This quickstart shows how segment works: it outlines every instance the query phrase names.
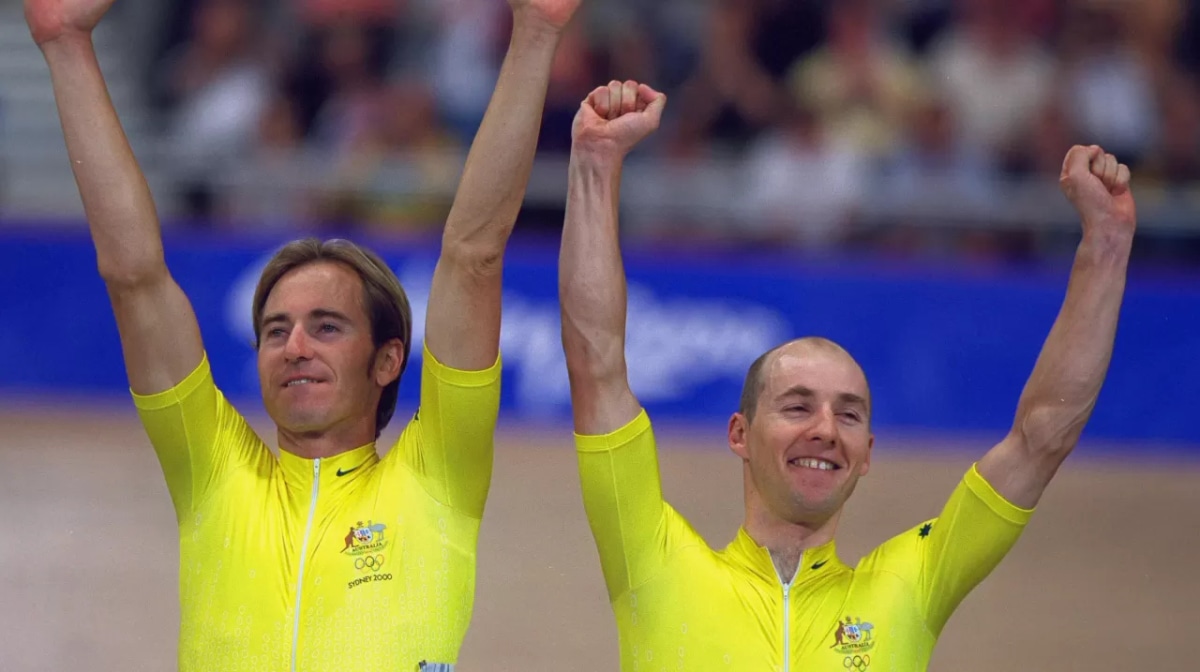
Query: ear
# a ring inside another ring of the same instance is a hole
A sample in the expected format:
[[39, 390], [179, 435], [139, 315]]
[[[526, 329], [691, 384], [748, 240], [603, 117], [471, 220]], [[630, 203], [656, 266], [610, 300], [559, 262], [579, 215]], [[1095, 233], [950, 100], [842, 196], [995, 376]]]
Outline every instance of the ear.
[[749, 450], [748, 446], [749, 434], [749, 421], [742, 413], [734, 413], [730, 419], [728, 429], [728, 440], [731, 451], [742, 459], [749, 460]]
[[399, 377], [404, 361], [403, 344], [400, 339], [392, 339], [379, 348], [375, 354], [373, 370], [373, 377], [377, 385], [385, 387], [395, 381]]
[[873, 450], [873, 446], [875, 437], [872, 433], [869, 437], [866, 455], [861, 467], [859, 476], [865, 476], [869, 471]]

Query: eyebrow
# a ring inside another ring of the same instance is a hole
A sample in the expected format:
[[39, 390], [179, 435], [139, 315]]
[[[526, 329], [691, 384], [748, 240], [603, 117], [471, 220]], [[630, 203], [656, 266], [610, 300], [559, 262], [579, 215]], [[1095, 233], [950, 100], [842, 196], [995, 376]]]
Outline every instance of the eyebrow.
[[[332, 309], [324, 308], [318, 308], [310, 311], [309, 316], [315, 319], [333, 319], [342, 322], [347, 323], [351, 322], [350, 318], [341, 312]], [[291, 321], [290, 315], [283, 312], [269, 314], [263, 320], [261, 326], [264, 327], [271, 324], [279, 322], [287, 322]]]
[[[781, 400], [790, 396], [796, 396], [808, 398], [816, 397], [816, 393], [813, 390], [802, 385], [796, 385], [787, 390], [777, 398]], [[856, 404], [865, 408], [869, 407], [866, 401], [862, 396], [853, 393], [845, 392], [837, 394], [837, 399], [842, 402], [848, 404]]]

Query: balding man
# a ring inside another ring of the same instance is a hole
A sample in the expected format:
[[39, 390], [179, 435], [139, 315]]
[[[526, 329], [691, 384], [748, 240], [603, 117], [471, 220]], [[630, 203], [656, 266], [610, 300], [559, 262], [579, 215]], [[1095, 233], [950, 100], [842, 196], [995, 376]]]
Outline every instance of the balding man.
[[1073, 147], [1065, 158], [1060, 186], [1082, 217], [1083, 231], [1065, 301], [1022, 395], [1010, 433], [965, 473], [938, 517], [922, 521], [874, 549], [853, 567], [841, 562], [835, 550], [835, 533], [843, 507], [872, 463], [871, 399], [865, 372], [841, 346], [821, 338], [799, 338], [764, 353], [749, 369], [740, 405], [728, 423], [728, 446], [743, 462], [745, 519], [734, 540], [721, 550], [712, 549], [662, 497], [652, 424], [629, 387], [625, 357], [626, 284], [619, 251], [616, 202], [624, 155], [656, 128], [666, 99], [642, 84], [616, 82], [592, 92], [582, 105], [575, 125], [560, 272], [564, 348], [569, 372], [582, 493], [618, 627], [621, 669], [925, 671], [939, 636], [958, 604], [997, 566], [1019, 538], [1046, 486], [1076, 443], [1096, 401], [1111, 354], [1136, 218], [1127, 168], [1097, 147]]

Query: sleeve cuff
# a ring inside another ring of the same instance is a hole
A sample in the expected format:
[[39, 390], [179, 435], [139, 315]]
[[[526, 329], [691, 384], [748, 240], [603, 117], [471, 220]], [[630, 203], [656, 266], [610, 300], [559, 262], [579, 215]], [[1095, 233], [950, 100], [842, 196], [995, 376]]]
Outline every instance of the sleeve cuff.
[[178, 384], [164, 391], [148, 395], [140, 395], [130, 390], [136, 408], [148, 411], [158, 410], [172, 406], [188, 396], [200, 386], [211, 378], [210, 364], [205, 351], [202, 356], [201, 361], [191, 373]]
[[437, 378], [449, 384], [461, 387], [482, 387], [494, 383], [500, 376], [502, 361], [502, 356], [498, 353], [495, 363], [490, 368], [474, 371], [468, 371], [451, 368], [442, 363], [431, 353], [426, 344], [422, 342], [422, 349], [425, 368]]
[[997, 492], [978, 472], [977, 464], [973, 464], [965, 477], [966, 484], [973, 494], [981, 500], [997, 515], [1017, 525], [1026, 525], [1031, 518], [1035, 509], [1025, 509], [1014, 505]]
[[600, 435], [582, 435], [576, 432], [574, 436], [577, 450], [587, 452], [601, 452], [614, 449], [629, 443], [651, 428], [651, 423], [646, 410], [642, 409], [636, 417], [624, 426], [609, 433]]

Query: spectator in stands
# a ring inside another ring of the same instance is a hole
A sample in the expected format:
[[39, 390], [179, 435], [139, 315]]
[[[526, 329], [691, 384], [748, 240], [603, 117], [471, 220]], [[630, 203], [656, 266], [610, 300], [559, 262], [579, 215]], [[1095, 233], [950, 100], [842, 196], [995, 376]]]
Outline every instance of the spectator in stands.
[[1183, 72], [1178, 72], [1162, 90], [1160, 123], [1162, 131], [1140, 174], [1139, 179], [1165, 188], [1173, 185], [1194, 184], [1200, 180], [1200, 84]]
[[259, 121], [258, 136], [249, 153], [247, 160], [234, 167], [229, 181], [232, 186], [224, 195], [221, 205], [230, 213], [231, 225], [262, 227], [301, 230], [316, 223], [317, 203], [304, 185], [303, 178], [312, 178], [311, 163], [305, 160], [303, 127], [295, 101], [285, 93], [279, 92], [272, 97]]
[[826, 132], [874, 157], [881, 157], [896, 149], [919, 93], [921, 76], [906, 47], [891, 37], [875, 0], [840, 0], [829, 9], [827, 41], [814, 52], [803, 58], [789, 71], [792, 94], [799, 97], [804, 105], [815, 109]]
[[893, 251], [917, 251], [944, 247], [948, 237], [939, 229], [930, 229], [928, 225], [961, 225], [964, 219], [976, 219], [979, 213], [991, 211], [996, 205], [995, 170], [991, 156], [977, 148], [959, 142], [952, 108], [946, 101], [934, 95], [928, 95], [917, 103], [900, 135], [904, 139], [884, 163], [880, 190], [875, 197], [894, 222], [878, 233], [878, 242]]
[[1013, 178], [1042, 178], [1058, 174], [1061, 170], [1061, 156], [1073, 144], [1071, 140], [1081, 137], [1058, 98], [1051, 98], [1034, 116], [1029, 122], [1021, 127], [1022, 142], [1011, 142], [1001, 155], [1003, 170], [1006, 175]]
[[284, 83], [295, 99], [306, 135], [330, 131], [317, 128], [323, 123], [339, 123], [328, 118], [343, 111], [330, 108], [356, 107], [364, 90], [384, 77], [393, 54], [396, 28], [407, 16], [407, 0], [352, 0], [348, 2], [324, 0], [290, 0], [283, 10], [299, 36]]
[[382, 234], [431, 234], [440, 231], [449, 211], [460, 171], [463, 146], [454, 134], [438, 120], [433, 92], [423, 80], [411, 79], [392, 82], [383, 92], [380, 104], [359, 137], [338, 159], [331, 187], [322, 191], [317, 217], [324, 220], [355, 224]]
[[814, 3], [789, 0], [718, 0], [713, 11], [698, 69], [680, 93], [680, 105], [686, 112], [677, 131], [685, 144], [703, 137], [736, 151], [770, 127], [786, 93], [783, 86], [787, 73], [796, 61], [820, 43], [823, 24]]
[[988, 151], [997, 151], [1016, 140], [1023, 129], [1047, 101], [1053, 84], [1054, 62], [1045, 49], [1023, 31], [1019, 8], [1024, 0], [959, 0], [958, 22], [940, 37], [930, 57], [931, 77], [943, 90], [960, 125], [963, 141]]
[[865, 157], [853, 147], [830, 138], [824, 131], [814, 110], [795, 103], [786, 103], [778, 130], [763, 136], [752, 147], [746, 161], [743, 189], [746, 227], [738, 233], [765, 242], [788, 244], [808, 248], [827, 248], [841, 245], [847, 236], [853, 205], [863, 197], [867, 176]]
[[594, 87], [597, 77], [596, 53], [589, 40], [584, 24], [580, 22], [571, 26], [563, 36], [553, 64], [540, 136], [539, 153], [564, 156], [570, 152], [572, 123], [579, 109], [579, 103]]
[[1147, 151], [1158, 133], [1154, 73], [1143, 52], [1135, 48], [1128, 28], [1113, 7], [1087, 5], [1076, 9], [1070, 16], [1062, 43], [1061, 64], [1064, 70], [1063, 85], [1060, 94], [1070, 104], [1063, 107], [1071, 116], [1072, 122], [1088, 140], [1104, 146], [1136, 170], [1141, 156]]
[[[596, 80], [657, 80], [676, 103], [663, 122], [662, 147], [647, 147], [643, 159], [660, 164], [647, 184], [629, 185], [628, 203], [652, 206], [625, 220], [645, 232], [686, 231], [690, 241], [710, 235], [735, 244], [748, 231], [765, 238], [828, 244], [825, 235], [844, 231], [845, 194], [862, 190], [864, 208], [898, 227], [906, 222], [905, 208], [887, 210], [888, 199], [898, 198], [945, 219], [970, 215], [950, 208], [1003, 189], [995, 175], [1019, 179], [1055, 175], [1070, 144], [1101, 142], [1131, 165], [1144, 158], [1143, 181], [1186, 179], [1195, 172], [1193, 82], [1182, 88], [1173, 72], [1200, 62], [1192, 37], [1200, 33], [1200, 13], [1182, 0], [1140, 0], [1136, 3], [1042, 0], [710, 0], [663, 0], [650, 6], [638, 0], [610, 0], [580, 16], [555, 60], [538, 150], [543, 158], [565, 153], [578, 100]], [[173, 127], [196, 160], [181, 165], [194, 214], [211, 214], [225, 202], [257, 220], [269, 213], [419, 232], [442, 210], [443, 158], [472, 139], [489, 98], [509, 36], [508, 12], [491, 0], [267, 0], [251, 14], [249, 0], [185, 0], [198, 5], [188, 41], [172, 54], [158, 81], [169, 86]], [[255, 150], [258, 187], [283, 189], [297, 165], [281, 158], [281, 147], [328, 153], [296, 186], [334, 185], [289, 199], [212, 199], [205, 184], [211, 175], [230, 179], [217, 158]], [[1010, 236], [983, 231], [969, 235], [971, 254], [1029, 249], [1030, 231]], [[522, 210], [523, 231], [561, 226], [561, 203], [532, 201]], [[822, 160], [830, 161], [822, 192], [785, 188], [786, 176]], [[275, 51], [261, 46], [278, 35], [298, 42], [285, 68], [274, 68]], [[741, 168], [764, 178], [743, 194]], [[267, 103], [271, 83], [290, 99]], [[262, 117], [265, 136], [255, 144], [256, 117]], [[789, 97], [806, 112], [785, 113]], [[705, 194], [693, 203], [670, 194]], [[955, 199], [930, 197], [929, 188]]]
[[363, 25], [389, 26], [407, 7], [407, 0], [295, 0], [297, 14], [306, 25], [313, 28], [327, 28], [348, 20]]
[[200, 220], [214, 214], [213, 177], [244, 157], [244, 149], [251, 145], [267, 102], [269, 78], [263, 54], [254, 48], [255, 16], [247, 0], [204, 0], [195, 8], [189, 39], [167, 58], [159, 74], [169, 105], [167, 137], [172, 147], [176, 176], [183, 185], [186, 213]]
[[442, 0], [437, 7], [434, 29], [437, 33], [430, 56], [429, 73], [441, 115], [464, 143], [470, 141], [484, 115], [507, 43], [509, 32], [507, 25], [508, 18], [503, 5], [492, 0]]
[[378, 64], [372, 62], [369, 38], [364, 24], [353, 21], [344, 21], [331, 26], [323, 33], [320, 49], [321, 71], [328, 83], [328, 93], [315, 118], [311, 136], [315, 146], [336, 158], [363, 142], [375, 120], [386, 114], [384, 73]]

